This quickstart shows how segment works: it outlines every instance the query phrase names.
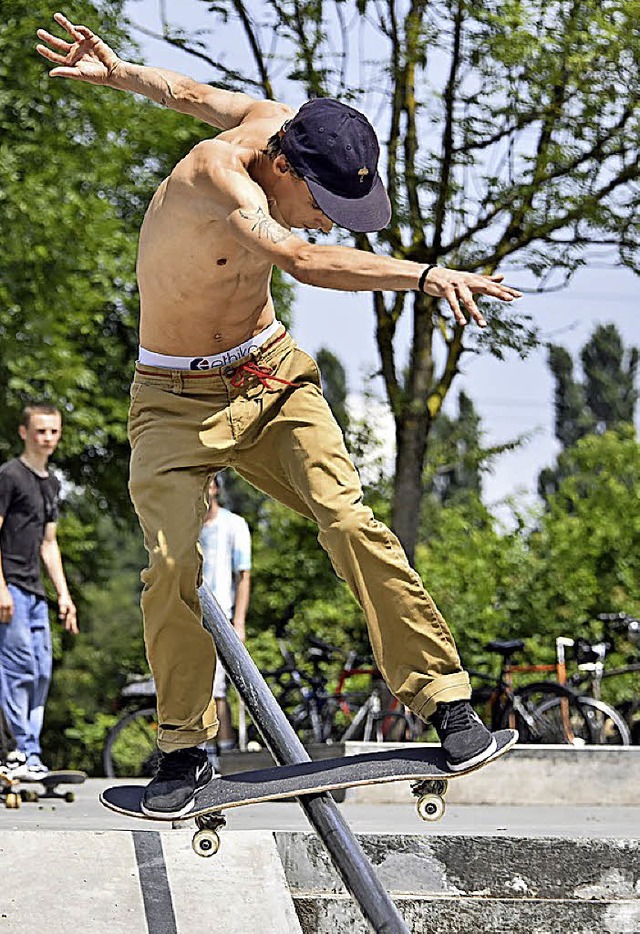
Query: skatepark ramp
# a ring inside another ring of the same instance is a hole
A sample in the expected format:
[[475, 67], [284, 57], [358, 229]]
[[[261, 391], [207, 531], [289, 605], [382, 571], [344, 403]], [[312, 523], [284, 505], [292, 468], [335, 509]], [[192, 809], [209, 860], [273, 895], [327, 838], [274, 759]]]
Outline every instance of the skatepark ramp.
[[[636, 934], [640, 929], [640, 841], [607, 839], [524, 838], [505, 836], [444, 836], [390, 833], [360, 835], [360, 840], [382, 883], [389, 889], [412, 934], [481, 934]], [[303, 832], [276, 832], [276, 841], [304, 934], [365, 934], [368, 930], [340, 882], [316, 836]]]

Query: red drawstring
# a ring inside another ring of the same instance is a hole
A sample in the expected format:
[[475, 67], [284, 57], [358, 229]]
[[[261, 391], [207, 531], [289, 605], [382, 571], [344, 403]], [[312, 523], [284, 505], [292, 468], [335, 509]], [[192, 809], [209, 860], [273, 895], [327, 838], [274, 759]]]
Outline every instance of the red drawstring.
[[247, 375], [258, 377], [257, 378], [264, 388], [270, 389], [269, 381], [272, 380], [290, 386], [299, 386], [300, 384], [281, 378], [273, 374], [271, 367], [264, 366], [260, 366], [252, 362], [239, 364], [230, 382], [235, 388], [239, 388], [243, 386]]

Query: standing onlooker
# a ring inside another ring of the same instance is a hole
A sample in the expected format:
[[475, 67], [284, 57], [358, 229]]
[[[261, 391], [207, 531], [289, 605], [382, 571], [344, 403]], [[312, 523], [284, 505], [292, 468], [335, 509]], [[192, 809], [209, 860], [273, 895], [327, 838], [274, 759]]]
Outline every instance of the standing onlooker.
[[[248, 525], [242, 517], [220, 506], [218, 499], [221, 487], [220, 474], [211, 478], [208, 489], [209, 506], [200, 535], [200, 544], [203, 555], [203, 578], [210, 587], [225, 614], [231, 621], [240, 639], [245, 642], [245, 620], [249, 602], [251, 557], [251, 540]], [[213, 690], [219, 723], [219, 728], [216, 740], [220, 752], [235, 747], [235, 739], [226, 692], [226, 676], [219, 659], [216, 666]]]
[[51, 405], [36, 404], [25, 407], [18, 432], [24, 444], [23, 453], [0, 467], [0, 703], [17, 747], [9, 755], [2, 769], [15, 777], [38, 778], [49, 771], [41, 760], [40, 736], [52, 669], [52, 649], [46, 594], [41, 577], [41, 559], [58, 594], [59, 617], [68, 631], [77, 635], [76, 609], [69, 593], [56, 536], [60, 482], [47, 471], [47, 465], [59, 442], [61, 434], [61, 413]]

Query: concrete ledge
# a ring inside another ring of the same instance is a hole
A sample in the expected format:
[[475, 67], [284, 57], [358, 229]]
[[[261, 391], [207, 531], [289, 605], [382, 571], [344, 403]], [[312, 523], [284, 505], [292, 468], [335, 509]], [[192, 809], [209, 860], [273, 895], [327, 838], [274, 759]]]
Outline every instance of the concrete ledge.
[[[447, 800], [453, 804], [518, 806], [523, 805], [612, 805], [617, 806], [640, 805], [640, 746], [620, 747], [587, 747], [577, 748], [566, 746], [518, 745], [503, 757], [483, 769], [450, 782]], [[347, 789], [345, 800], [349, 802], [377, 803], [411, 802], [409, 783], [397, 782]], [[380, 750], [380, 743], [345, 743], [345, 756]], [[432, 744], [403, 744], [412, 747], [428, 747]]]
[[[446, 896], [469, 896], [499, 899], [571, 899], [577, 901], [624, 899], [640, 899], [640, 841], [608, 839], [593, 840], [585, 838], [571, 840], [547, 837], [533, 838], [486, 836], [440, 836], [386, 833], [357, 835], [385, 887], [395, 895]], [[279, 831], [274, 835], [292, 893], [299, 895], [345, 893], [345, 888], [315, 834]]]

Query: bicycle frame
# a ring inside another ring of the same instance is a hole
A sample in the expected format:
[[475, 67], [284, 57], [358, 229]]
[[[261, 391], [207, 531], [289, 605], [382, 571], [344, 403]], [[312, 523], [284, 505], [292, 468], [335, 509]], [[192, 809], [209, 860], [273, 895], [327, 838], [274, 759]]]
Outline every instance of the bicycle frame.
[[[557, 639], [556, 644], [556, 664], [510, 664], [510, 656], [503, 656], [501, 667], [497, 682], [487, 700], [492, 729], [496, 730], [500, 727], [504, 710], [509, 709], [509, 728], [517, 728], [516, 716], [520, 716], [527, 724], [532, 725], [530, 714], [519, 701], [518, 695], [513, 688], [514, 675], [528, 673], [555, 672], [559, 683], [567, 688], [566, 664], [564, 650], [569, 640]], [[563, 732], [568, 743], [575, 744], [576, 738], [571, 726], [569, 704], [567, 697], [560, 700]], [[493, 682], [493, 678], [477, 671], [470, 671], [470, 674], [480, 677], [484, 680]]]

